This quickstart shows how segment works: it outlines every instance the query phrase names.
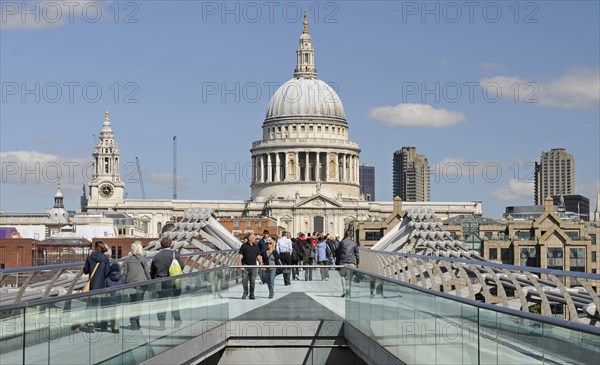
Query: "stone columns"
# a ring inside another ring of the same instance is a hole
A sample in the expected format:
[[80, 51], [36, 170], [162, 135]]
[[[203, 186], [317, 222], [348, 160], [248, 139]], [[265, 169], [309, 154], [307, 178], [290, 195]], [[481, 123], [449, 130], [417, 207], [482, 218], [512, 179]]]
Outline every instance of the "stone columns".
[[349, 183], [353, 183], [354, 181], [354, 159], [352, 155], [348, 155], [348, 163], [349, 177], [348, 181]]
[[342, 182], [347, 182], [347, 155], [345, 154], [343, 154], [342, 159]]
[[264, 182], [265, 171], [264, 170], [264, 155], [259, 155], [260, 165], [260, 182]]
[[300, 165], [299, 156], [299, 152], [295, 152], [294, 154], [295, 158], [294, 168], [296, 181], [299, 181], [300, 179]]
[[329, 153], [326, 152], [325, 155], [325, 181], [330, 181], [330, 175], [329, 177], [330, 168], [330, 164], [329, 163], [330, 157]]
[[271, 182], [272, 180], [272, 164], [271, 155], [269, 152], [267, 155], [267, 182]]
[[356, 164], [356, 156], [353, 156], [352, 160], [353, 164], [353, 169], [354, 173], [353, 180], [354, 183], [357, 183], [357, 172], [358, 172]]
[[306, 152], [305, 155], [305, 181], [311, 181], [310, 178], [310, 167], [309, 156], [309, 152]]
[[294, 160], [293, 168], [294, 168], [295, 179], [296, 181], [300, 181], [300, 167], [299, 152], [293, 152]]
[[275, 180], [276, 182], [280, 182], [281, 181], [280, 176], [280, 168], [281, 170], [280, 157], [278, 151], [275, 155]]
[[320, 156], [320, 152], [316, 152], [316, 159], [315, 176], [316, 174], [315, 179], [316, 181], [320, 181], [321, 179], [321, 175]]
[[341, 156], [336, 153], [334, 156], [335, 162], [335, 181], [340, 181], [340, 161], [339, 159], [340, 157]]

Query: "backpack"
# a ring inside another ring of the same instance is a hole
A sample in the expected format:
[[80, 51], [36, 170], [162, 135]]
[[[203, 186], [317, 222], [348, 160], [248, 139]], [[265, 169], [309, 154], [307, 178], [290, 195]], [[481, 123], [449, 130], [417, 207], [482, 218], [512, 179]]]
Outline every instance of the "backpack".
[[313, 258], [313, 260], [315, 255], [314, 250], [312, 244], [311, 244], [307, 242], [303, 247], [305, 255], [304, 254], [305, 258]]
[[[173, 258], [171, 264], [169, 268], [169, 276], [178, 276], [183, 274], [183, 271], [179, 263], [176, 258], [175, 253], [173, 250]], [[182, 283], [182, 279], [176, 279], [174, 280], [173, 281], [174, 285], [178, 286]]]
[[328, 240], [326, 241], [327, 249], [327, 256], [328, 258], [332, 256], [335, 251], [335, 245], [332, 241]]
[[332, 257], [332, 251], [329, 245], [326, 242], [326, 257], [327, 259], [331, 259]]

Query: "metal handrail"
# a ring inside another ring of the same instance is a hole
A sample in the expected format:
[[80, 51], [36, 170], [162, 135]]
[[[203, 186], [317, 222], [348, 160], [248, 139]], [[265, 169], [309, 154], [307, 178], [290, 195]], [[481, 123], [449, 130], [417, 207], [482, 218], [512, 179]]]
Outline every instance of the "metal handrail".
[[[4, 269], [0, 269], [0, 274], [13, 274], [26, 272], [39, 271], [44, 271], [58, 269], [64, 269], [74, 267], [84, 266], [85, 261], [80, 261], [82, 262], [77, 262], [61, 264], [57, 264], [40, 266], [33, 266], [16, 268]], [[180, 254], [181, 257], [189, 257], [201, 255], [219, 254], [224, 253], [229, 253], [237, 250], [230, 249], [232, 250], [221, 250], [205, 251], [193, 253]], [[128, 256], [123, 256], [125, 257], [113, 260], [116, 262], [122, 262], [126, 260]], [[152, 256], [143, 256], [151, 260]]]
[[516, 316], [536, 321], [559, 326], [565, 328], [585, 332], [591, 334], [600, 336], [600, 328], [593, 326], [565, 320], [522, 311], [486, 303], [480, 302], [438, 291], [412, 284], [357, 268], [347, 268], [350, 270], [358, 272], [364, 275], [370, 276], [415, 290], [428, 294], [443, 298], [484, 309]]
[[0, 310], [4, 311], [6, 310], [26, 308], [39, 305], [59, 302], [69, 300], [78, 299], [84, 297], [112, 292], [154, 284], [194, 276], [200, 274], [208, 274], [215, 271], [227, 269], [227, 266], [223, 266], [184, 274], [173, 277], [158, 278], [145, 281], [120, 285], [115, 287], [98, 289], [90, 291], [51, 297], [41, 299], [37, 299], [4, 305], [0, 305]]
[[415, 258], [423, 260], [441, 260], [468, 264], [473, 265], [478, 265], [502, 269], [506, 269], [518, 271], [527, 271], [537, 273], [553, 275], [577, 277], [578, 278], [593, 280], [600, 280], [600, 274], [596, 274], [580, 272], [547, 269], [543, 268], [502, 264], [486, 261], [463, 259], [465, 258], [456, 258], [452, 257], [412, 254], [398, 252], [375, 250], [360, 248], [360, 251], [371, 252], [380, 254], [397, 256]]
[[333, 268], [337, 269], [340, 268], [344, 268], [347, 266], [341, 265], [295, 265], [291, 264], [289, 265], [230, 265], [227, 267], [236, 269], [241, 268], [296, 268]]

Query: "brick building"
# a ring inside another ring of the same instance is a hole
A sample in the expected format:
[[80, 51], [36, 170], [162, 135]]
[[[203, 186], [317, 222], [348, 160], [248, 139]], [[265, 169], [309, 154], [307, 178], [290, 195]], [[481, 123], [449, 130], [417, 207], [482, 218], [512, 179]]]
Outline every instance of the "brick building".
[[0, 269], [7, 269], [11, 268], [33, 266], [36, 248], [38, 241], [27, 238], [2, 238], [0, 241]]
[[218, 218], [219, 223], [221, 224], [236, 237], [241, 237], [246, 234], [250, 233], [261, 234], [265, 229], [269, 230], [271, 236], [280, 236], [285, 229], [285, 228], [277, 225], [277, 221], [274, 219], [266, 217], [230, 217], [228, 218]]

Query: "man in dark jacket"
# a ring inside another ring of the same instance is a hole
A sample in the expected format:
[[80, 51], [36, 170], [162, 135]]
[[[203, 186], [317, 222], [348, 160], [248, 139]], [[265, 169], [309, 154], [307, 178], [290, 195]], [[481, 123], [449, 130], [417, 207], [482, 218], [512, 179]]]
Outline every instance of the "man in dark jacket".
[[[263, 263], [263, 257], [256, 242], [255, 243], [256, 237], [253, 233], [246, 236], [247, 242], [243, 244], [240, 248], [238, 256], [238, 266], [245, 265], [257, 265], [257, 261], [261, 266]], [[242, 269], [242, 278], [243, 294], [242, 299], [246, 299], [249, 293], [249, 298], [253, 300], [255, 299], [254, 293], [255, 287], [255, 281], [257, 274], [257, 268], [248, 268], [246, 269]]]
[[[161, 245], [162, 249], [155, 255], [152, 261], [150, 272], [152, 279], [161, 278], [169, 277], [169, 269], [173, 260], [176, 259], [183, 270], [184, 266], [185, 266], [179, 254], [171, 249], [172, 240], [168, 237], [163, 237], [161, 240]], [[181, 293], [181, 289], [175, 284], [173, 280], [161, 282], [161, 288], [157, 294], [157, 298], [179, 297]], [[180, 313], [178, 309], [177, 301], [173, 299], [172, 303], [171, 314], [174, 320], [174, 327], [179, 328], [182, 323]], [[159, 321], [159, 330], [161, 331], [166, 329], [165, 323], [166, 317], [166, 312], [160, 312], [156, 314]]]
[[[270, 238], [270, 232], [266, 229], [263, 231], [263, 235], [261, 239], [258, 243], [258, 247], [260, 252], [264, 259], [264, 255], [268, 248], [267, 242]], [[268, 280], [264, 281], [262, 276], [260, 276], [261, 282], [263, 284], [267, 283]]]
[[268, 250], [267, 241], [270, 237], [270, 233], [269, 231], [265, 229], [263, 232], [263, 236], [262, 237], [260, 241], [259, 239], [258, 245], [260, 252], [261, 255], [265, 255], [263, 254]]
[[340, 260], [339, 264], [345, 267], [340, 271], [343, 293], [340, 297], [345, 297], [347, 293], [346, 286], [346, 267], [357, 268], [359, 264], [359, 248], [357, 243], [352, 240], [352, 231], [348, 230], [344, 233], [344, 238], [339, 244], [337, 252], [339, 260]]

